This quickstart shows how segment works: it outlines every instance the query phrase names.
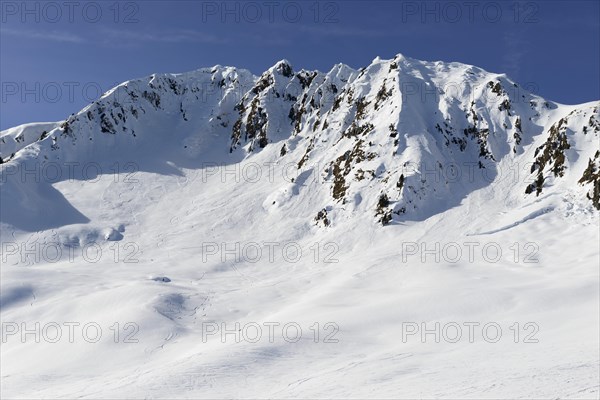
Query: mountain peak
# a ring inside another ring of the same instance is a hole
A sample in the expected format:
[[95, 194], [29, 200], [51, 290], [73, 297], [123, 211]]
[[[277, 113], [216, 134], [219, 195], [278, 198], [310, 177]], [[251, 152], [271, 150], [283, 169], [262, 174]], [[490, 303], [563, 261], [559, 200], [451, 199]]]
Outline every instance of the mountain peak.
[[269, 69], [269, 71], [277, 72], [279, 74], [289, 78], [290, 77], [294, 74], [294, 72], [292, 67], [288, 60], [284, 59], [278, 61], [274, 66]]
[[401, 53], [397, 53], [392, 60], [393, 61], [398, 62], [411, 61], [414, 60], [408, 57], [407, 57]]

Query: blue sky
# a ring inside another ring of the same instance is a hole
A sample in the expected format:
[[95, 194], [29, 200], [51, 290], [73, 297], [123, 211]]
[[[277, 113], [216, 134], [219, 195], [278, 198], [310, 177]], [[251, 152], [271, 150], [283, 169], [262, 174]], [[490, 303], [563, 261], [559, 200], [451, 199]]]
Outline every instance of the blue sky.
[[119, 82], [157, 72], [182, 72], [216, 64], [238, 66], [259, 74], [280, 59], [288, 59], [296, 69], [317, 69], [326, 71], [339, 62], [358, 68], [369, 64], [376, 56], [391, 58], [398, 53], [424, 60], [457, 61], [476, 65], [493, 72], [505, 72], [514, 80], [548, 99], [568, 104], [580, 103], [600, 99], [600, 10], [598, 1], [315, 1], [280, 1], [272, 0], [243, 2], [203, 1], [73, 1], [27, 2], [2, 0], [0, 11], [0, 79], [2, 86], [0, 125], [2, 129], [28, 122], [60, 120], [77, 111]]

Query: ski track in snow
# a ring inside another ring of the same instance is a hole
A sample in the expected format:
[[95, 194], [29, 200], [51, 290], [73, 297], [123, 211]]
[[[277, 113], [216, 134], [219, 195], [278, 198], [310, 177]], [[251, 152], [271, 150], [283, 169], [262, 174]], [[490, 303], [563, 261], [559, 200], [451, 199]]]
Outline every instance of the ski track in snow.
[[523, 218], [515, 222], [500, 228], [495, 229], [487, 231], [475, 233], [467, 233], [466, 236], [489, 235], [510, 229], [518, 226], [528, 221], [532, 220], [550, 212], [554, 211], [554, 208], [548, 207], [549, 208], [544, 208], [533, 212], [529, 214]]

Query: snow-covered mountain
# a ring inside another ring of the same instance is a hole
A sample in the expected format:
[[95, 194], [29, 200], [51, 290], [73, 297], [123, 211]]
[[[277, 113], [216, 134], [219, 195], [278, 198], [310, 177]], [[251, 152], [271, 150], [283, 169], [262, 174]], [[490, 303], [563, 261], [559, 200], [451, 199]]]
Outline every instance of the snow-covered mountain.
[[[257, 78], [246, 70], [217, 66], [183, 74], [164, 74], [122, 83], [92, 104], [58, 124], [25, 125], [3, 132], [0, 156], [4, 162], [101, 162], [123, 160], [144, 164], [150, 156], [157, 162], [173, 162], [175, 167], [184, 168], [211, 161], [233, 163], [256, 158], [256, 153], [267, 152], [259, 160], [282, 164], [294, 164], [310, 178], [304, 194], [288, 200], [290, 210], [296, 208], [293, 203], [311, 201], [314, 215], [325, 209], [330, 223], [351, 213], [376, 213], [382, 222], [423, 219], [458, 204], [468, 193], [506, 177], [507, 172], [521, 176], [500, 200], [514, 205], [546, 193], [574, 191], [600, 210], [599, 102], [564, 107], [527, 92], [503, 75], [489, 73], [478, 68], [457, 63], [423, 62], [399, 55], [390, 61], [377, 59], [359, 72], [339, 63], [328, 73], [302, 70], [296, 73], [287, 61], [281, 61]], [[300, 192], [297, 183], [281, 190]], [[276, 201], [275, 207], [286, 206]]]
[[[460, 63], [425, 62], [398, 55], [392, 60], [377, 59], [358, 71], [340, 63], [327, 72], [296, 70], [284, 59], [257, 77], [247, 70], [218, 66], [181, 74], [159, 74], [122, 83], [62, 122], [27, 124], [0, 132], [0, 232], [2, 236], [2, 312], [4, 321], [96, 321], [107, 329], [115, 322], [136, 322], [143, 344], [104, 343], [86, 351], [87, 343], [39, 344], [15, 340], [3, 342], [2, 373], [10, 396], [168, 396], [172, 391], [193, 397], [384, 396], [457, 397], [541, 396], [598, 395], [598, 341], [598, 211], [600, 207], [600, 101], [577, 105], [561, 105], [534, 95], [505, 76]], [[405, 322], [440, 321], [501, 321], [506, 324], [536, 322], [546, 341], [526, 351], [512, 341], [497, 346], [406, 343], [396, 341]], [[312, 323], [336, 322], [343, 337], [338, 345], [310, 346], [311, 338], [296, 343], [198, 343], [206, 323], [263, 321], [298, 322], [306, 331]], [[475, 241], [484, 247], [493, 242], [505, 251], [497, 261], [422, 257], [423, 248]], [[503, 357], [490, 373], [474, 378], [468, 359]], [[267, 243], [297, 246], [305, 256], [291, 263], [286, 253], [266, 256]], [[201, 379], [190, 392], [163, 379], [183, 373]], [[33, 376], [48, 374], [48, 364], [32, 366], [26, 360], [42, 359], [57, 369], [32, 392], [28, 386]], [[546, 381], [572, 378], [565, 386], [531, 386], [530, 369]], [[257, 261], [243, 251], [250, 243], [263, 250]], [[92, 263], [86, 252], [93, 245], [105, 256]], [[533, 242], [536, 268], [523, 263]], [[75, 256], [51, 258], [56, 250], [75, 249]], [[57, 365], [58, 351], [72, 354]], [[428, 383], [427, 374], [435, 374], [438, 386]], [[245, 373], [254, 378], [252, 385], [240, 379]], [[564, 341], [579, 333], [578, 343]], [[102, 362], [87, 360], [87, 351]], [[260, 365], [249, 373], [249, 361]]]

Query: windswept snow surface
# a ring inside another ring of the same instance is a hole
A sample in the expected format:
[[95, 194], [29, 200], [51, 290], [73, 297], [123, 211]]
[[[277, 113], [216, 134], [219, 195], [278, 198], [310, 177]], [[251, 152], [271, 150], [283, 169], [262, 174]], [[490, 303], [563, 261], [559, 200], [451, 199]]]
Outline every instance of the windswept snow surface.
[[1, 348], [1, 398], [599, 398], [600, 364], [600, 232], [598, 212], [593, 203], [595, 165], [600, 167], [598, 102], [569, 106], [552, 103], [517, 88], [507, 77], [462, 64], [418, 61], [399, 56], [392, 60], [377, 59], [361, 72], [340, 64], [327, 73], [295, 70], [284, 60], [260, 76], [221, 65], [184, 74], [164, 74], [124, 83], [64, 122], [22, 126], [1, 132], [0, 198], [2, 343]]

